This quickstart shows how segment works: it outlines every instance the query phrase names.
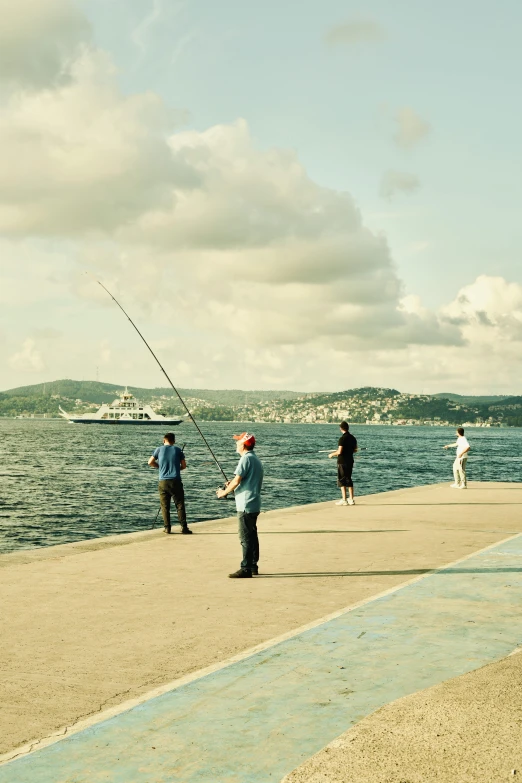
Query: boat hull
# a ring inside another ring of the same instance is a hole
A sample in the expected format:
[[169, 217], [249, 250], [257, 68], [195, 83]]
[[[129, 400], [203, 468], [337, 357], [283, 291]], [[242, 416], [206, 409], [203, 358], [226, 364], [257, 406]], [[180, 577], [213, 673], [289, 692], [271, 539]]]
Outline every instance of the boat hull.
[[117, 426], [176, 426], [182, 423], [182, 420], [131, 420], [97, 419], [69, 418], [68, 421], [72, 424], [114, 425]]

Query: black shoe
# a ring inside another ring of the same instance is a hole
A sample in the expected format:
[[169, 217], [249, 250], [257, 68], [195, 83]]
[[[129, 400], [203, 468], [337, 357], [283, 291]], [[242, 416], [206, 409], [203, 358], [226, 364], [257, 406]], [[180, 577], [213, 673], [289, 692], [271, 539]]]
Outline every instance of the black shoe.
[[164, 533], [169, 534], [171, 534], [171, 528], [169, 527], [164, 527]]
[[252, 577], [252, 573], [250, 570], [240, 569], [239, 570], [233, 573], [229, 574], [229, 578], [250, 578]]
[[187, 527], [183, 527], [181, 531], [181, 534], [186, 535], [191, 534], [194, 532]]
[[257, 576], [259, 573], [257, 564], [256, 566], [253, 566], [251, 570], [253, 576]]

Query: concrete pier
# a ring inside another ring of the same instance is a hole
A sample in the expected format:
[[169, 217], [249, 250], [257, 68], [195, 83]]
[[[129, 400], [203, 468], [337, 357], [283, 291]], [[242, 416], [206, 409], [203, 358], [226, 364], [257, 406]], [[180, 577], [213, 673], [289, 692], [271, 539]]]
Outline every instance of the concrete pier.
[[154, 531], [0, 556], [1, 630], [0, 782], [91, 783], [95, 781], [245, 783], [275, 782], [375, 710], [399, 698], [504, 658], [522, 643], [522, 620], [519, 609], [522, 596], [522, 484], [471, 484], [467, 491], [450, 490], [449, 483], [359, 498], [355, 507], [338, 507], [330, 503], [270, 512], [260, 517], [261, 576], [248, 580], [228, 580], [227, 573], [237, 568], [241, 556], [234, 518], [197, 525], [191, 538]]

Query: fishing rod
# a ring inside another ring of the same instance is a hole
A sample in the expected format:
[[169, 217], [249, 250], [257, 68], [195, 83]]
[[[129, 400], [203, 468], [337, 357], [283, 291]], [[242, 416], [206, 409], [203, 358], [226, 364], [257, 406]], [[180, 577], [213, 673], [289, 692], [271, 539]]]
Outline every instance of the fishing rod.
[[[302, 454], [312, 454], [331, 453], [331, 450], [327, 449], [328, 450], [321, 450], [305, 451], [295, 452], [297, 451], [290, 452], [273, 454], [265, 455], [261, 458], [265, 459], [269, 459], [277, 457], [290, 456], [299, 456]], [[357, 451], [363, 451], [368, 450], [365, 448], [361, 448]], [[353, 455], [355, 456], [356, 451]]]
[[[312, 450], [308, 451], [277, 453], [278, 454], [261, 455], [260, 459], [266, 460], [274, 458], [289, 456], [300, 456], [304, 454], [312, 454], [331, 453], [329, 449], [325, 450]], [[200, 463], [200, 467], [211, 464], [213, 464], [209, 461], [205, 461]], [[368, 450], [364, 447], [359, 449], [358, 448], [358, 452]], [[233, 461], [228, 458], [224, 461], [229, 462]]]
[[[292, 456], [296, 455], [296, 452], [285, 452], [287, 453], [265, 455], [261, 455], [260, 459], [266, 460], [277, 457], [286, 456]], [[312, 451], [303, 451], [299, 452], [299, 456], [303, 454], [307, 454], [328, 453], [327, 450], [319, 451], [314, 450]], [[200, 462], [200, 466], [211, 464], [211, 461], [205, 461], [201, 463]], [[234, 460], [231, 458], [226, 458], [225, 462], [231, 462]]]
[[206, 438], [179, 392], [172, 382], [166, 371], [160, 362], [158, 358], [141, 332], [122, 306], [105, 285], [95, 278], [94, 278], [98, 284], [102, 287], [124, 314], [140, 337], [150, 352], [186, 411], [188, 416], [196, 428], [210, 453], [214, 462], [227, 483], [229, 480]]

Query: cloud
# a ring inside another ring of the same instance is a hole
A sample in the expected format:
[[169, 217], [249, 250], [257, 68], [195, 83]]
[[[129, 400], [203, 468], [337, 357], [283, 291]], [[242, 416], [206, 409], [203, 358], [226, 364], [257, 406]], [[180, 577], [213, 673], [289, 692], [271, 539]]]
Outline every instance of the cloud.
[[88, 21], [70, 0], [0, 0], [0, 81], [17, 86], [35, 88], [52, 85], [67, 78], [68, 64], [76, 57], [81, 46], [90, 39], [90, 27]]
[[[406, 295], [384, 235], [369, 230], [352, 196], [314, 182], [294, 151], [257, 146], [244, 119], [200, 131], [177, 131], [180, 115], [170, 111], [155, 93], [125, 94], [119, 89], [111, 59], [88, 43], [89, 31], [70, 2], [31, 4], [24, 0], [28, 29], [45, 29], [53, 18], [54, 30], [65, 30], [56, 60], [40, 84], [33, 78], [30, 89], [6, 88], [0, 108], [0, 227], [4, 234], [0, 254], [10, 262], [0, 274], [2, 311], [25, 306], [40, 328], [63, 331], [51, 348], [33, 324], [17, 335], [18, 345], [0, 346], [0, 360], [13, 372], [44, 373], [46, 359], [55, 377], [68, 376], [107, 361], [115, 380], [144, 381], [150, 372], [150, 357], [134, 350], [126, 324], [109, 299], [79, 271], [90, 268], [106, 283], [160, 344], [161, 357], [187, 385], [229, 386], [233, 374], [242, 380], [235, 385], [277, 384], [314, 389], [368, 384], [410, 386], [420, 378], [462, 381], [460, 369], [478, 384], [486, 350], [494, 354], [495, 373], [509, 360], [510, 372], [520, 371], [522, 287], [499, 278], [478, 278], [438, 312], [424, 307], [418, 298]], [[424, 139], [430, 128], [411, 108], [399, 110], [397, 142], [406, 148]], [[384, 197], [411, 192], [419, 185], [415, 175], [390, 170], [383, 179]], [[28, 79], [31, 72], [19, 67], [17, 80]], [[23, 62], [24, 38], [19, 36], [19, 62]], [[50, 10], [62, 9], [60, 25]], [[49, 10], [44, 23], [40, 20], [40, 7]], [[360, 41], [371, 32], [359, 29]]]
[[426, 251], [430, 246], [430, 242], [426, 240], [421, 240], [410, 243], [407, 247], [403, 252], [403, 256], [404, 254], [412, 256], [420, 254]]
[[[133, 298], [147, 314], [175, 299], [178, 314], [208, 333], [217, 329], [248, 347], [319, 344], [342, 346], [357, 350], [385, 344], [391, 347], [411, 342], [459, 341], [458, 328], [400, 310], [402, 290], [385, 238], [368, 230], [351, 196], [316, 184], [292, 150], [256, 148], [245, 120], [200, 131], [175, 132], [175, 120], [158, 96], [151, 93], [128, 95], [120, 93], [110, 58], [90, 46], [82, 49], [68, 66], [69, 81], [28, 93], [13, 91], [0, 111], [0, 230], [12, 238], [45, 236], [72, 246], [77, 259]], [[71, 278], [77, 296], [93, 297], [86, 285]], [[251, 317], [257, 326], [245, 332], [244, 323]]]
[[38, 338], [42, 340], [51, 340], [55, 341], [61, 338], [63, 333], [59, 330], [52, 328], [40, 328], [34, 331]]
[[[181, 155], [200, 177], [198, 187], [185, 188], [174, 185], [170, 208], [151, 209], [115, 232], [114, 254], [103, 255], [105, 272], [133, 293], [134, 299], [146, 309], [175, 296], [178, 310], [207, 330], [218, 329], [245, 341], [244, 322], [250, 318], [256, 326], [248, 331], [247, 343], [269, 346], [323, 341], [363, 349], [375, 344], [399, 345], [407, 341], [439, 342], [460, 341], [458, 330], [437, 320], [404, 313], [399, 304], [403, 292], [384, 237], [369, 231], [350, 195], [321, 187], [310, 179], [294, 152], [274, 149], [260, 150], [253, 144], [246, 121], [239, 121], [233, 125], [214, 127], [203, 133], [192, 131], [175, 134], [169, 141], [174, 154]], [[143, 285], [142, 274], [145, 262], [152, 285]], [[118, 248], [126, 248], [124, 261]]]
[[380, 194], [383, 198], [390, 199], [398, 193], [410, 194], [420, 187], [420, 181], [414, 174], [392, 170], [388, 170], [382, 177], [380, 189]]
[[496, 350], [505, 342], [512, 344], [522, 342], [522, 285], [514, 282], [508, 282], [504, 278], [481, 275], [471, 284], [460, 289], [454, 301], [440, 310], [442, 318], [460, 327], [465, 338], [471, 343], [490, 346], [491, 350]]
[[102, 364], [106, 365], [110, 365], [112, 360], [112, 352], [110, 343], [106, 338], [100, 342], [100, 360]]
[[157, 95], [150, 93], [126, 96], [119, 92], [111, 62], [101, 52], [84, 50], [71, 66], [69, 83], [32, 93], [13, 93], [0, 109], [0, 230], [5, 234], [22, 236], [30, 234], [63, 236], [89, 231], [106, 232], [135, 218], [152, 207], [169, 201], [172, 196], [172, 182], [186, 186], [197, 183], [197, 173], [169, 150], [167, 139], [175, 120]]
[[12, 368], [23, 372], [36, 373], [44, 369], [45, 364], [37, 348], [33, 339], [28, 338], [23, 343], [20, 350], [9, 358], [9, 364]]
[[373, 20], [369, 19], [359, 19], [338, 24], [329, 29], [325, 36], [326, 43], [330, 46], [352, 46], [361, 43], [372, 42], [380, 40], [384, 38], [384, 29], [380, 24]]
[[398, 146], [408, 149], [412, 148], [427, 136], [431, 130], [431, 126], [410, 107], [403, 107], [397, 111], [394, 118], [397, 124], [397, 128], [394, 139]]
[[136, 46], [140, 50], [142, 57], [145, 53], [147, 48], [147, 39], [149, 31], [156, 25], [162, 16], [163, 8], [162, 0], [152, 0], [152, 4], [149, 11], [140, 21], [135, 27], [131, 35], [131, 39]]

